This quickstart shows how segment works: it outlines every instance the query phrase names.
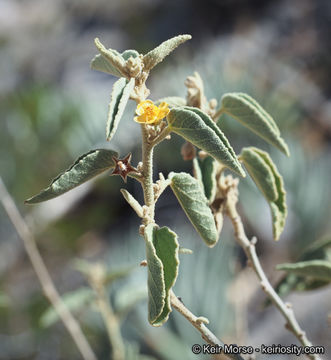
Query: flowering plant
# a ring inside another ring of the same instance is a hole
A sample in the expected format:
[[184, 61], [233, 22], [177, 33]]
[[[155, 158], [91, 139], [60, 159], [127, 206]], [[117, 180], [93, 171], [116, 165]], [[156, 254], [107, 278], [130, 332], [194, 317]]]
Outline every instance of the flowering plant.
[[[220, 236], [224, 216], [228, 216], [233, 224], [236, 240], [246, 253], [250, 265], [256, 273], [263, 289], [273, 304], [280, 310], [286, 321], [287, 326], [304, 346], [311, 345], [298, 323], [291, 308], [285, 305], [266, 277], [255, 251], [256, 237], [249, 241], [237, 210], [239, 177], [246, 177], [245, 167], [270, 206], [274, 239], [278, 241], [284, 228], [287, 214], [286, 195], [282, 177], [268, 153], [254, 146], [243, 148], [238, 156], [222, 130], [222, 124], [219, 120], [224, 113], [236, 120], [289, 157], [289, 150], [275, 121], [251, 96], [240, 92], [223, 94], [219, 105], [215, 99], [208, 100], [204, 93], [203, 82], [198, 73], [188, 77], [185, 83], [187, 90], [186, 99], [172, 96], [154, 101], [147, 99], [150, 93], [146, 83], [152, 69], [179, 45], [190, 39], [191, 35], [180, 35], [168, 40], [143, 56], [134, 50], [127, 50], [121, 53], [107, 48], [96, 38], [95, 43], [99, 53], [91, 62], [91, 68], [119, 77], [113, 86], [106, 129], [106, 137], [110, 142], [116, 132], [129, 99], [136, 101], [136, 116], [132, 119], [140, 124], [142, 137], [142, 159], [135, 167], [131, 163], [131, 153], [120, 159], [116, 151], [107, 149], [97, 149], [84, 154], [66, 171], [53, 180], [47, 188], [25, 202], [31, 204], [51, 199], [112, 168], [112, 175], [120, 175], [125, 182], [128, 176], [139, 182], [142, 187], [145, 202], [142, 206], [125, 188], [120, 191], [142, 221], [139, 231], [145, 242], [147, 259], [140, 264], [147, 267], [148, 299], [148, 320], [152, 326], [161, 326], [167, 321], [173, 308], [178, 311], [201, 333], [204, 340], [211, 345], [223, 347], [224, 343], [207, 328], [208, 319], [193, 315], [174, 293], [173, 288], [180, 268], [179, 254], [191, 252], [180, 247], [176, 233], [167, 227], [159, 227], [155, 221], [155, 205], [166, 188], [170, 186], [180, 205], [204, 242], [210, 247], [215, 246]], [[182, 150], [183, 159], [192, 161], [193, 175], [184, 172], [176, 173], [172, 172], [166, 176], [161, 173], [155, 182], [153, 174], [153, 153], [158, 144], [169, 138], [174, 132], [185, 140]], [[113, 358], [117, 360], [125, 357], [123, 347], [119, 341], [113, 341]], [[90, 280], [98, 294], [104, 278], [92, 276]], [[109, 309], [105, 313], [105, 322], [113, 319]], [[239, 354], [228, 354], [231, 359], [243, 359]], [[119, 330], [109, 331], [110, 340]], [[317, 355], [311, 354], [310, 359], [318, 359]], [[100, 302], [101, 313], [105, 302]], [[228, 169], [233, 175], [225, 175]]]

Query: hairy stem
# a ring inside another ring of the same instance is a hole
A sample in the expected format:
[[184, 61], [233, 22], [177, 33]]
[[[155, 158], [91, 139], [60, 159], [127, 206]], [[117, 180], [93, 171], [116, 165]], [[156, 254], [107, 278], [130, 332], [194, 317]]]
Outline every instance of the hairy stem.
[[[149, 209], [149, 222], [154, 222], [154, 214], [155, 204], [153, 184], [153, 144], [148, 143], [148, 130], [145, 125], [141, 125], [142, 131], [142, 142], [143, 165], [143, 180], [142, 184], [144, 193], [145, 204]], [[171, 290], [170, 293], [170, 299], [172, 306], [184, 316], [202, 335], [202, 337], [208, 344], [223, 347], [224, 343], [217, 338], [205, 325], [202, 319], [195, 316], [180, 302]], [[243, 358], [238, 355], [227, 355], [232, 359], [239, 360], [243, 360]]]
[[[191, 323], [201, 334], [203, 339], [209, 344], [214, 346], [218, 346], [224, 349], [224, 343], [220, 340], [211, 332], [200, 318], [196, 316], [188, 309], [186, 307], [176, 296], [172, 290], [170, 292], [170, 299], [172, 307], [175, 309]], [[231, 359], [240, 360], [244, 360], [240, 355], [230, 354], [226, 355]]]
[[[265, 274], [255, 250], [256, 237], [250, 241], [247, 236], [240, 216], [238, 213], [236, 206], [238, 199], [238, 193], [237, 186], [233, 187], [230, 187], [226, 197], [227, 198], [226, 205], [226, 211], [233, 225], [236, 239], [238, 243], [244, 251], [249, 261], [250, 265], [255, 272], [260, 281], [262, 289], [282, 314], [286, 321], [286, 328], [293, 333], [303, 346], [312, 346], [312, 343], [308, 339], [305, 332], [302, 329], [298, 323], [294, 314], [293, 310], [289, 304], [285, 304], [283, 301], [273, 288]], [[320, 360], [320, 356], [313, 354], [307, 354], [307, 357], [313, 360]]]
[[29, 257], [33, 267], [40, 282], [43, 292], [53, 306], [55, 310], [70, 334], [82, 356], [83, 360], [96, 360], [97, 358], [90, 346], [78, 323], [62, 300], [58, 293], [41, 256], [36, 245], [35, 239], [19, 212], [13, 200], [7, 191], [0, 176], [0, 198], [6, 212], [15, 228], [22, 240], [26, 251]]
[[142, 124], [141, 126], [142, 134], [142, 155], [143, 165], [142, 170], [144, 178], [142, 184], [143, 188], [145, 205], [149, 208], [149, 215], [150, 221], [153, 221], [154, 217], [155, 203], [154, 199], [153, 180], [153, 146], [149, 143], [148, 136], [148, 130], [146, 125]]

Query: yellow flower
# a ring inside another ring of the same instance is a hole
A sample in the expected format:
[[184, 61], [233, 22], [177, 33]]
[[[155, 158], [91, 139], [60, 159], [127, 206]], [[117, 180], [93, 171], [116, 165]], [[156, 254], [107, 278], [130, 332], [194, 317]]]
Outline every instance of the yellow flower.
[[164, 102], [163, 102], [158, 106], [154, 105], [154, 103], [150, 100], [146, 100], [139, 103], [136, 110], [136, 114], [139, 116], [134, 117], [134, 120], [139, 123], [142, 123], [155, 125], [159, 123], [169, 112], [168, 104]]

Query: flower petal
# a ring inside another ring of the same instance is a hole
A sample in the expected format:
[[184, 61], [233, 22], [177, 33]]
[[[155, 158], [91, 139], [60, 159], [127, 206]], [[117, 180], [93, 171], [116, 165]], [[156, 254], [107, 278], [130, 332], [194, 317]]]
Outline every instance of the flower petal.
[[154, 103], [150, 100], [146, 100], [141, 102], [140, 102], [137, 107], [136, 110], [137, 115], [142, 115], [145, 111], [147, 107], [154, 106]]

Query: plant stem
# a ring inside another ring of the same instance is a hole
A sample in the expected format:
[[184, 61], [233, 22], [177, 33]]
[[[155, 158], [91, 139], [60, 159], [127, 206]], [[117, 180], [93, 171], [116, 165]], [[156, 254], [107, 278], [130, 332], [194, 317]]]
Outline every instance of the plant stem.
[[142, 184], [143, 188], [145, 205], [149, 208], [149, 215], [150, 221], [154, 221], [154, 217], [155, 203], [154, 199], [153, 178], [153, 146], [149, 143], [148, 136], [148, 130], [146, 125], [142, 123], [141, 127], [142, 133], [142, 157], [143, 165], [142, 170], [144, 178]]
[[122, 336], [120, 330], [119, 321], [112, 308], [109, 300], [106, 293], [105, 288], [103, 284], [97, 284], [90, 282], [97, 295], [96, 301], [98, 306], [108, 333], [108, 337], [111, 344], [112, 349], [112, 353], [110, 357], [111, 360], [125, 360], [125, 348], [123, 343]]
[[[144, 194], [145, 204], [150, 210], [148, 222], [154, 222], [154, 213], [155, 205], [153, 183], [153, 144], [148, 143], [148, 131], [145, 125], [141, 125], [142, 131], [142, 143], [143, 165], [143, 175], [144, 175], [142, 183]], [[224, 343], [221, 341], [206, 327], [201, 318], [197, 317], [186, 308], [177, 298], [171, 289], [170, 294], [170, 299], [172, 306], [184, 316], [202, 335], [202, 337], [208, 344], [223, 347]], [[229, 358], [236, 360], [244, 360], [240, 355], [228, 355]]]
[[[238, 194], [237, 185], [231, 187], [230, 186], [226, 196], [226, 211], [232, 223], [237, 241], [244, 251], [249, 261], [250, 265], [255, 272], [260, 281], [262, 289], [281, 313], [286, 320], [286, 328], [293, 333], [303, 346], [312, 346], [312, 343], [308, 339], [305, 333], [301, 328], [297, 321], [292, 308], [290, 304], [285, 304], [283, 301], [273, 288], [265, 274], [256, 252], [255, 242], [256, 244], [256, 237], [251, 241], [247, 238], [241, 218], [237, 210], [236, 206], [238, 199]], [[313, 354], [307, 354], [307, 357], [313, 360], [320, 360], [320, 356]]]
[[[224, 343], [220, 340], [207, 328], [205, 324], [188, 309], [186, 307], [177, 297], [171, 289], [170, 294], [170, 299], [172, 307], [175, 309], [191, 323], [201, 334], [203, 339], [209, 344], [214, 346], [218, 346], [224, 348]], [[231, 359], [240, 360], [244, 360], [240, 355], [232, 354], [226, 354]]]
[[33, 267], [40, 282], [43, 292], [53, 306], [55, 310], [70, 334], [82, 356], [83, 360], [96, 360], [97, 358], [90, 346], [78, 323], [64, 303], [58, 293], [41, 256], [36, 245], [35, 239], [19, 212], [13, 200], [9, 194], [0, 176], [0, 199], [11, 221], [22, 240], [26, 251], [29, 257]]
[[152, 141], [151, 146], [153, 147], [155, 146], [164, 140], [171, 132], [171, 130], [169, 126], [168, 126], [164, 128], [156, 138]]

